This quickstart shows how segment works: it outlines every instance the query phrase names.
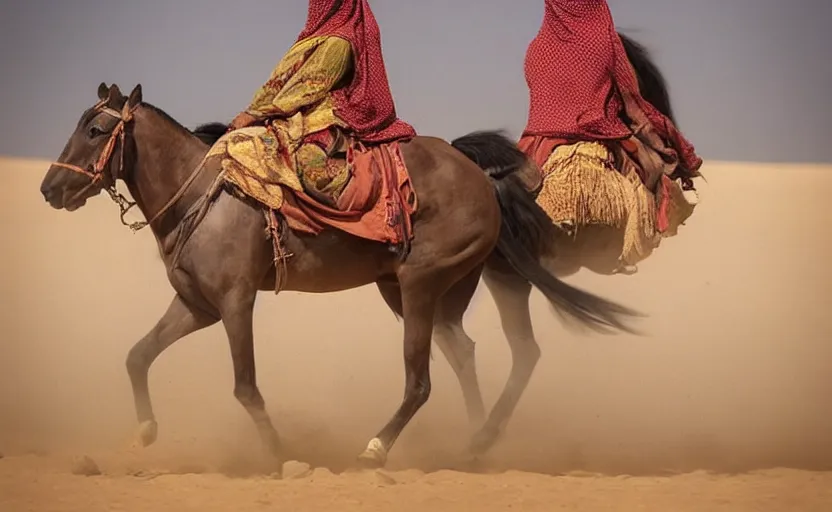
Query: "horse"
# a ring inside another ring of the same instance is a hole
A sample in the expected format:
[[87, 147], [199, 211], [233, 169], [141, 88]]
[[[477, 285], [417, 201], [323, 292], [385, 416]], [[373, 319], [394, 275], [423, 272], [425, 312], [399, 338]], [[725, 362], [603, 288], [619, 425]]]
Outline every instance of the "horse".
[[[466, 360], [467, 340], [455, 340], [464, 334], [457, 327], [468, 304], [459, 300], [472, 295], [487, 259], [494, 251], [547, 296], [553, 306], [580, 325], [602, 330], [627, 330], [624, 320], [637, 314], [628, 308], [569, 285], [549, 274], [537, 263], [554, 228], [514, 174], [527, 161], [509, 138], [489, 132], [487, 151], [467, 155], [440, 138], [419, 136], [400, 145], [419, 205], [412, 217], [413, 240], [405, 257], [390, 250], [391, 246], [327, 228], [317, 236], [282, 228], [280, 242], [287, 257], [275, 258], [273, 242], [265, 236], [268, 218], [261, 205], [222, 184], [220, 162], [205, 156], [217, 134], [194, 134], [157, 107], [143, 101], [141, 83], [126, 97], [116, 85], [100, 84], [97, 103], [84, 111], [59, 157], [46, 172], [39, 190], [52, 208], [75, 211], [104, 190], [120, 205], [122, 216], [135, 203], [147, 221], [131, 227], [151, 227], [175, 295], [157, 324], [129, 350], [126, 360], [138, 423], [137, 442], [148, 447], [159, 435], [149, 393], [147, 376], [151, 365], [162, 352], [182, 337], [221, 321], [228, 337], [234, 373], [234, 395], [250, 416], [264, 445], [278, 463], [290, 454], [273, 425], [256, 382], [252, 317], [257, 292], [274, 289], [278, 271], [285, 273], [281, 289], [317, 293], [335, 292], [375, 283], [386, 303], [403, 321], [403, 351], [406, 381], [403, 399], [389, 421], [371, 439], [357, 461], [364, 467], [382, 467], [398, 436], [431, 394], [430, 366], [432, 333], [451, 362]], [[114, 188], [118, 180], [124, 182], [134, 202], [130, 203]]]
[[[501, 327], [507, 338], [512, 356], [512, 367], [503, 390], [486, 418], [475, 365], [475, 343], [463, 329], [461, 312], [439, 330], [437, 339], [447, 344], [459, 344], [445, 350], [462, 388], [470, 424], [476, 428], [467, 450], [467, 455], [475, 459], [487, 452], [496, 442], [505, 429], [530, 380], [541, 355], [541, 349], [534, 335], [529, 306], [530, 293], [535, 280], [546, 279], [547, 272], [559, 277], [567, 277], [584, 268], [601, 275], [611, 275], [618, 272], [624, 230], [600, 225], [589, 225], [572, 234], [547, 228], [535, 228], [536, 235], [548, 237], [545, 241], [536, 240], [532, 246], [540, 248], [539, 267], [529, 263], [523, 267], [537, 272], [533, 279], [524, 275], [505, 257], [509, 250], [496, 251], [488, 257], [483, 268], [482, 278], [494, 300], [501, 320]], [[672, 109], [666, 80], [646, 48], [629, 36], [619, 33], [628, 58], [636, 74], [642, 96], [678, 126]], [[451, 145], [476, 162], [482, 162], [483, 155], [488, 155], [489, 148], [501, 147], [501, 136], [488, 132], [474, 132], [451, 141]], [[469, 295], [456, 295], [458, 311], [465, 311], [474, 295], [472, 289]], [[519, 191], [510, 198], [522, 205], [525, 199]], [[548, 217], [540, 222], [552, 224]], [[626, 329], [629, 333], [639, 334], [636, 330]]]

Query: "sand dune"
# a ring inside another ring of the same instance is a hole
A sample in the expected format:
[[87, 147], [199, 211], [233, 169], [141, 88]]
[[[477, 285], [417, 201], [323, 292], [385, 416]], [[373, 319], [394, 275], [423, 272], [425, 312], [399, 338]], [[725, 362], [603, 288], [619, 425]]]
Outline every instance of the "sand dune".
[[[731, 509], [812, 510], [820, 502], [832, 503], [828, 474], [807, 472], [832, 470], [832, 314], [832, 272], [828, 261], [832, 167], [707, 163], [700, 208], [676, 238], [667, 240], [634, 277], [579, 274], [569, 281], [647, 312], [649, 337], [578, 337], [565, 332], [537, 293], [532, 297], [535, 326], [544, 358], [504, 438], [485, 462], [492, 471], [513, 470], [509, 475], [479, 476], [448, 472], [394, 477], [408, 484], [377, 492], [367, 476], [327, 476], [322, 486], [340, 499], [359, 501], [371, 509], [402, 499], [410, 506], [448, 503], [495, 511], [520, 488], [530, 510], [550, 505], [553, 498], [577, 504], [594, 489], [622, 507], [654, 495], [650, 510], [688, 510], [673, 499], [677, 492], [688, 508]], [[78, 510], [105, 510], [88, 493], [122, 496], [122, 509], [158, 510], [151, 495], [132, 503], [125, 495], [157, 492], [160, 502], [180, 485], [197, 500], [210, 499], [214, 510], [232, 501], [254, 510], [262, 488], [264, 504], [317, 506], [327, 502], [311, 483], [226, 479], [218, 475], [163, 477], [146, 487], [128, 475], [138, 467], [177, 473], [184, 467], [236, 475], [256, 471], [260, 446], [251, 423], [232, 395], [231, 366], [223, 331], [219, 325], [186, 338], [163, 354], [151, 371], [151, 389], [161, 431], [158, 444], [139, 454], [121, 450], [134, 426], [132, 399], [123, 361], [130, 346], [148, 330], [164, 310], [172, 294], [150, 232], [132, 233], [118, 222], [117, 208], [104, 195], [73, 214], [51, 210], [37, 192], [47, 162], [4, 159], [0, 163], [4, 183], [0, 211], [3, 249], [2, 286], [5, 306], [0, 312], [5, 331], [0, 350], [0, 484], [0, 499], [19, 508], [76, 510], [52, 501], [77, 502], [53, 489], [78, 493]], [[286, 439], [311, 461], [339, 472], [397, 407], [402, 391], [401, 328], [371, 287], [334, 294], [262, 294], [256, 307], [255, 328], [259, 384], [271, 413]], [[439, 352], [433, 362], [433, 395], [391, 452], [390, 469], [432, 471], [452, 462], [465, 439], [466, 420], [459, 387]], [[476, 342], [479, 370], [488, 402], [493, 402], [507, 375], [510, 359], [491, 297], [482, 285], [465, 324]], [[722, 478], [699, 473], [663, 479], [569, 478], [548, 476], [578, 470], [612, 475], [663, 474], [700, 470], [745, 471], [775, 467], [798, 468]], [[106, 474], [104, 485], [67, 474], [61, 463], [79, 452], [93, 454]], [[226, 486], [240, 498], [210, 498]], [[684, 495], [686, 485], [696, 488], [699, 498]], [[796, 485], [808, 501], [793, 501]], [[296, 503], [280, 491], [291, 487]]]

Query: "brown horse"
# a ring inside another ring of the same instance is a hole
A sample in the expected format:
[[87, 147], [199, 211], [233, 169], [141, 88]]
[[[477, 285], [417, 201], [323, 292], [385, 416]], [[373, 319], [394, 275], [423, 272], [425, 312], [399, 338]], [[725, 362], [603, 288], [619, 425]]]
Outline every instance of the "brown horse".
[[[123, 180], [154, 234], [176, 295], [157, 325], [130, 350], [126, 363], [133, 390], [141, 443], [154, 443], [158, 431], [148, 391], [148, 368], [163, 350], [184, 336], [222, 320], [229, 340], [235, 376], [234, 394], [252, 418], [265, 445], [279, 461], [286, 456], [256, 384], [252, 324], [252, 312], [258, 290], [273, 290], [277, 271], [271, 241], [265, 236], [266, 218], [259, 204], [238, 197], [219, 183], [219, 164], [211, 158], [201, 163], [210, 145], [157, 108], [143, 102], [140, 85], [126, 98], [116, 86], [99, 85], [99, 102], [83, 113], [58, 161], [50, 167], [40, 188], [52, 208], [74, 211], [105, 189], [125, 210], [125, 199], [115, 191], [116, 180]], [[284, 230], [282, 243], [289, 256], [284, 263], [283, 290], [326, 293], [376, 283], [389, 307], [403, 318], [406, 382], [403, 400], [391, 419], [370, 442], [358, 460], [369, 465], [382, 465], [398, 436], [432, 391], [429, 370], [432, 331], [438, 332], [437, 342], [453, 364], [466, 359], [467, 337], [456, 328], [475, 288], [487, 257], [495, 251], [525, 278], [538, 286], [558, 309], [587, 327], [623, 329], [622, 319], [633, 313], [628, 309], [562, 283], [544, 271], [537, 261], [554, 229], [512, 173], [527, 162], [511, 141], [490, 133], [492, 144], [477, 160], [480, 166], [442, 139], [419, 136], [401, 147], [420, 205], [412, 219], [414, 238], [405, 259], [391, 251], [389, 246], [330, 229], [314, 236]]]
[[[532, 287], [536, 280], [544, 279], [547, 271], [559, 277], [571, 275], [583, 268], [602, 275], [617, 273], [624, 237], [623, 230], [599, 225], [583, 226], [574, 236], [559, 230], [536, 228], [536, 232], [549, 238], [534, 243], [540, 250], [542, 268], [528, 264], [521, 269], [506, 258], [510, 248], [493, 253], [485, 263], [483, 278], [496, 304], [512, 355], [512, 368], [503, 390], [486, 420], [484, 416], [484, 406], [476, 374], [474, 342], [467, 336], [462, 326], [461, 313], [437, 331], [437, 339], [454, 346], [452, 351], [446, 351], [460, 381], [471, 422], [481, 426], [473, 438], [469, 450], [472, 455], [481, 455], [493, 445], [503, 431], [528, 384], [541, 354], [540, 348], [534, 334], [530, 317], [529, 300]], [[636, 73], [642, 96], [675, 123], [665, 79], [645, 48], [628, 36], [619, 33], [627, 55]], [[500, 139], [493, 134], [475, 133], [452, 140], [452, 145], [475, 161], [488, 154], [488, 148], [500, 147]], [[456, 296], [459, 309], [467, 307], [472, 297], [473, 289], [470, 296]], [[533, 268], [538, 274], [531, 278], [523, 273]], [[518, 195], [511, 198], [521, 203], [525, 200]], [[521, 255], [512, 255], [516, 259]]]

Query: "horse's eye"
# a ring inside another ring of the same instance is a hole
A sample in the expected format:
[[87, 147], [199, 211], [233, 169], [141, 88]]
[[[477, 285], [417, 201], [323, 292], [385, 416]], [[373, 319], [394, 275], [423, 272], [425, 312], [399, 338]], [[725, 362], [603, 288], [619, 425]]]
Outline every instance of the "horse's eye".
[[104, 132], [100, 127], [96, 125], [93, 125], [88, 128], [88, 137], [90, 138], [94, 138], [103, 134]]

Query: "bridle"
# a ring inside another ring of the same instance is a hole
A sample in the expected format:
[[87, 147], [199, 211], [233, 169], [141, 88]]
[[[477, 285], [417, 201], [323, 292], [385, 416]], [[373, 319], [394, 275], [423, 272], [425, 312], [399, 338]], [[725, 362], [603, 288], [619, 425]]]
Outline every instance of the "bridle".
[[51, 164], [90, 177], [89, 183], [71, 197], [70, 201], [84, 194], [91, 188], [104, 179], [106, 169], [111, 162], [116, 143], [120, 141], [119, 164], [118, 169], [112, 173], [112, 183], [105, 188], [111, 198], [120, 207], [120, 219], [122, 224], [130, 228], [134, 233], [156, 221], [170, 209], [182, 196], [198, 175], [203, 165], [197, 166], [172, 198], [154, 215], [149, 220], [129, 223], [125, 220], [125, 215], [136, 203], [128, 199], [116, 190], [116, 180], [124, 177], [124, 160], [126, 132], [126, 125], [134, 120], [134, 113], [142, 103], [138, 103], [131, 108], [127, 101], [120, 112], [107, 106], [108, 99], [100, 101], [91, 108], [94, 112], [108, 114], [119, 121], [112, 131], [109, 138], [102, 151], [90, 170], [72, 164], [61, 162], [55, 162]]

